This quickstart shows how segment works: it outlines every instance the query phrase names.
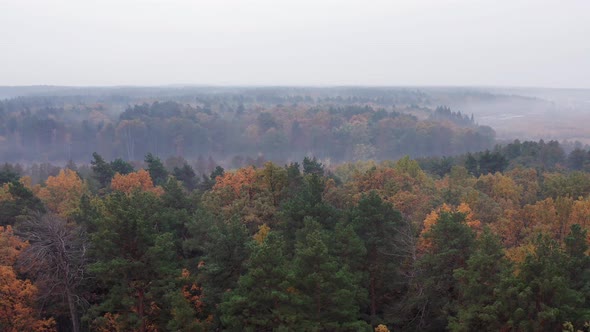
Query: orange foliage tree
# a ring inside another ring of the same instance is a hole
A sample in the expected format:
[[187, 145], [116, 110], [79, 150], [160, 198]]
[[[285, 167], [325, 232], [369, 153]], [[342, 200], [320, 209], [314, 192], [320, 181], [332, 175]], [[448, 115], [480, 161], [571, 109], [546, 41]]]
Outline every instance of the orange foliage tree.
[[203, 204], [216, 214], [226, 219], [238, 215], [248, 227], [252, 234], [256, 232], [259, 226], [265, 224], [272, 226], [276, 221], [277, 207], [286, 183], [286, 171], [282, 168], [278, 167], [271, 163], [267, 163], [264, 168], [258, 170], [251, 166], [239, 169], [234, 172], [227, 172], [216, 178], [216, 183], [211, 191], [206, 194], [203, 199]]
[[133, 172], [126, 175], [122, 175], [118, 173], [116, 173], [111, 182], [111, 188], [114, 190], [123, 192], [130, 195], [133, 191], [138, 190], [155, 193], [155, 194], [160, 195], [163, 193], [163, 189], [160, 187], [155, 187], [148, 171], [143, 169], [136, 172]]
[[244, 168], [242, 168], [234, 172], [227, 172], [223, 175], [216, 178], [216, 183], [213, 188], [213, 190], [221, 190], [224, 188], [229, 188], [233, 194], [233, 198], [240, 197], [242, 193], [246, 193], [251, 200], [254, 194], [254, 190], [253, 186], [256, 181], [257, 177], [257, 173], [255, 169], [251, 166]]
[[14, 235], [12, 228], [10, 226], [4, 227], [0, 226], [0, 330], [9, 332], [32, 331], [55, 331], [55, 323], [53, 319], [37, 319], [34, 308], [35, 301], [37, 293], [37, 288], [28, 280], [24, 280], [18, 279], [13, 266], [22, 250], [27, 247], [27, 243], [22, 241]]
[[356, 171], [352, 176], [352, 180], [347, 184], [345, 190], [349, 192], [346, 196], [352, 198], [353, 203], [357, 202], [363, 194], [372, 190], [376, 190], [382, 198], [390, 202], [408, 219], [417, 224], [422, 222], [424, 218], [433, 207], [433, 196], [437, 194], [434, 182], [429, 180], [417, 164], [407, 158], [404, 158], [392, 165], [385, 162], [366, 171]]
[[46, 186], [39, 189], [37, 195], [46, 205], [48, 209], [62, 217], [69, 217], [79, 206], [80, 200], [83, 194], [87, 192], [87, 186], [80, 178], [77, 173], [69, 169], [62, 169], [56, 177], [49, 176], [46, 182]]

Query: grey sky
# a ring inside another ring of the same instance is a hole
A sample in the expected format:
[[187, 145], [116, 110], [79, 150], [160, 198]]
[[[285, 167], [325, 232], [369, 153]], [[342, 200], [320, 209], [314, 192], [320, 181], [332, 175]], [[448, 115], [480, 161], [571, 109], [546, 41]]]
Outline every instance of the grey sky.
[[570, 87], [590, 88], [590, 0], [514, 0], [492, 1], [464, 0], [349, 1], [301, 0], [92, 0], [0, 0], [0, 85], [148, 85], [181, 84], [284, 85], [472, 85]]

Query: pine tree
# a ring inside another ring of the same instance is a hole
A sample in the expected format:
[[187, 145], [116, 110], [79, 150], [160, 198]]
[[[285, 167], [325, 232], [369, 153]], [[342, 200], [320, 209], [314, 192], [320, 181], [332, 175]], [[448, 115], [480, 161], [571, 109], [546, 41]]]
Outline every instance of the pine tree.
[[354, 274], [348, 265], [340, 261], [329, 252], [330, 237], [318, 222], [308, 217], [305, 221], [305, 227], [299, 231], [293, 264], [294, 286], [300, 295], [302, 302], [301, 315], [297, 320], [309, 322], [309, 327], [321, 330], [360, 331], [369, 329], [368, 325], [360, 319], [359, 298], [366, 298], [366, 290], [360, 285], [361, 281], [358, 274]]
[[373, 327], [379, 324], [382, 313], [388, 302], [387, 295], [393, 290], [397, 277], [397, 269], [401, 262], [397, 256], [394, 248], [396, 232], [396, 227], [401, 223], [402, 219], [400, 212], [394, 209], [390, 203], [383, 201], [375, 191], [371, 191], [368, 195], [363, 195], [357, 206], [351, 210], [351, 219], [358, 235], [363, 242], [366, 249], [366, 254], [362, 268], [366, 275], [364, 286], [369, 292], [369, 301], [366, 312]]
[[[203, 286], [204, 301], [211, 311], [215, 312], [215, 307], [222, 302], [225, 293], [237, 287], [238, 281], [245, 271], [245, 263], [249, 255], [250, 249], [247, 245], [250, 240], [246, 227], [235, 217], [227, 221], [216, 220], [212, 217], [202, 214], [199, 221], [189, 226], [189, 231], [194, 238], [201, 238], [201, 241], [188, 240], [185, 247], [197, 252], [202, 250], [205, 254], [200, 264], [199, 281]], [[213, 326], [220, 327], [220, 317], [216, 311], [215, 313]], [[207, 234], [204, 238], [202, 232]]]
[[176, 179], [182, 182], [185, 188], [190, 192], [197, 188], [198, 183], [198, 179], [193, 169], [188, 163], [184, 163], [184, 164], [181, 168], [175, 167], [173, 171], [173, 174]]
[[584, 302], [584, 296], [580, 292], [573, 288], [568, 268], [569, 257], [557, 242], [546, 236], [539, 235], [535, 242], [535, 251], [527, 255], [520, 268], [518, 279], [520, 283], [519, 306], [512, 309], [512, 324], [515, 328], [542, 331], [557, 330], [561, 328], [562, 324], [567, 321], [577, 321], [576, 308], [581, 308]]
[[583, 304], [577, 307], [571, 321], [581, 326], [586, 322], [590, 320], [590, 257], [586, 254], [588, 250], [587, 233], [587, 229], [582, 229], [580, 225], [575, 224], [571, 226], [571, 231], [565, 239], [565, 251], [568, 257], [566, 267], [569, 274], [570, 284], [571, 288], [583, 295]]
[[149, 152], [145, 157], [145, 161], [148, 167], [148, 171], [152, 180], [153, 180], [155, 186], [164, 184], [167, 181], [168, 173], [163, 164], [159, 158], [154, 156]]
[[115, 172], [112, 168], [111, 164], [107, 163], [98, 153], [94, 152], [93, 155], [94, 160], [91, 161], [92, 169], [95, 178], [97, 179], [101, 186], [101, 188], [105, 188], [109, 185], [112, 178], [115, 174]]
[[20, 182], [16, 181], [8, 184], [8, 192], [12, 199], [10, 200], [0, 201], [0, 226], [10, 225], [14, 225], [17, 221], [38, 213], [45, 213], [46, 209], [43, 203], [39, 198], [35, 196], [33, 192]]
[[476, 241], [474, 250], [467, 262], [466, 267], [454, 270], [454, 276], [458, 283], [458, 312], [456, 317], [449, 317], [449, 331], [496, 331], [501, 330], [505, 323], [505, 319], [502, 315], [502, 304], [499, 300], [498, 288], [504, 278], [510, 277], [513, 272], [510, 265], [505, 256], [502, 245], [499, 240], [487, 227], [480, 238]]
[[135, 171], [133, 166], [129, 163], [120, 158], [116, 159], [110, 163], [111, 169], [116, 173], [118, 173], [124, 175], [131, 173]]
[[93, 244], [91, 253], [95, 262], [89, 266], [89, 270], [96, 278], [98, 287], [103, 290], [102, 301], [91, 308], [87, 317], [95, 328], [102, 327], [107, 319], [103, 316], [105, 312], [112, 316], [116, 316], [118, 327], [125, 330], [147, 331], [150, 326], [165, 326], [166, 319], [161, 316], [171, 315], [169, 310], [163, 310], [166, 306], [165, 299], [168, 292], [175, 288], [175, 281], [180, 273], [175, 247], [175, 238], [172, 233], [165, 231], [171, 222], [160, 215], [161, 203], [155, 194], [137, 191], [132, 196], [117, 192], [106, 197], [101, 218], [92, 226], [96, 230], [89, 235]]
[[221, 320], [225, 329], [233, 331], [274, 331], [295, 326], [301, 327], [307, 325], [297, 317], [293, 304], [298, 302], [292, 298], [298, 298], [297, 291], [292, 288], [289, 279], [289, 269], [282, 248], [282, 240], [271, 232], [262, 243], [250, 242], [251, 254], [247, 266], [247, 273], [240, 277], [236, 288], [227, 290], [220, 305]]
[[453, 275], [454, 271], [465, 267], [472, 251], [475, 235], [465, 221], [465, 215], [461, 213], [442, 212], [434, 225], [424, 236], [429, 241], [430, 245], [426, 253], [421, 257], [417, 263], [421, 273], [419, 279], [422, 291], [416, 299], [420, 304], [421, 317], [423, 318], [418, 327], [429, 330], [443, 330], [447, 327], [449, 317], [456, 316], [459, 295], [458, 284]]

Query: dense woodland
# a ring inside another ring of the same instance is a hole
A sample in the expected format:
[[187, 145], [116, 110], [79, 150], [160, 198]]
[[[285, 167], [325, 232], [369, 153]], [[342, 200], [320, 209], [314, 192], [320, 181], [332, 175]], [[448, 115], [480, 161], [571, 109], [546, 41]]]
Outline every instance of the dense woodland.
[[115, 91], [105, 95], [59, 96], [32, 96], [11, 98], [0, 102], [0, 156], [6, 161], [25, 163], [50, 162], [63, 165], [69, 160], [87, 164], [89, 152], [97, 152], [108, 159], [120, 158], [130, 161], [140, 161], [150, 152], [164, 159], [175, 156], [182, 156], [189, 160], [207, 159], [211, 157], [227, 167], [236, 168], [248, 165], [247, 159], [263, 158], [280, 163], [300, 160], [308, 154], [337, 162], [373, 159], [380, 160], [397, 159], [405, 155], [416, 157], [451, 155], [490, 148], [494, 145], [495, 132], [489, 126], [479, 126], [473, 117], [461, 114], [460, 110], [453, 110], [433, 104], [441, 99], [430, 99], [424, 92], [409, 90], [378, 91], [358, 89], [350, 91], [321, 90], [306, 96], [300, 91], [264, 90], [231, 91], [187, 96], [183, 94], [160, 98], [150, 97], [117, 96]]
[[344, 163], [328, 168], [314, 157], [282, 166], [270, 162], [227, 171], [218, 165], [209, 175], [198, 175], [187, 162], [168, 169], [160, 159], [149, 153], [139, 168], [121, 159], [109, 161], [96, 152], [91, 158], [90, 172], [84, 173], [72, 162], [36, 185], [17, 166], [5, 163], [0, 174], [0, 273], [0, 328], [4, 331], [83, 331], [249, 331], [333, 331], [442, 330], [463, 331], [484, 330], [528, 331], [584, 328], [590, 319], [590, 263], [587, 228], [590, 224], [590, 173], [583, 171], [590, 166], [590, 152], [581, 149], [566, 154], [557, 142], [517, 142], [488, 151], [449, 158], [412, 159], [405, 157], [397, 161]]
[[0, 156], [7, 162], [0, 166], [0, 331], [12, 331], [524, 331], [588, 330], [590, 322], [590, 151], [582, 146], [565, 146], [555, 141], [518, 141], [497, 145], [490, 127], [478, 126], [474, 118], [445, 107], [385, 106], [393, 102], [425, 102], [426, 95], [410, 92], [382, 100], [379, 94], [351, 99], [325, 95], [306, 98], [236, 97], [235, 103], [193, 100], [155, 101], [130, 105], [130, 97], [107, 97], [108, 103], [89, 106], [88, 95], [77, 104], [74, 97], [27, 97], [4, 100], [0, 107]]

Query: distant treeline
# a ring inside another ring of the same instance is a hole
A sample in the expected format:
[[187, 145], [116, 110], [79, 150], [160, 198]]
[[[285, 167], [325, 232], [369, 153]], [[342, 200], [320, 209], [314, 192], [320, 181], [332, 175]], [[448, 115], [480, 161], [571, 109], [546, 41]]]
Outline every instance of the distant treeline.
[[[87, 162], [88, 151], [95, 151], [109, 159], [121, 158], [128, 161], [141, 160], [149, 151], [164, 159], [173, 156], [181, 156], [190, 160], [212, 156], [232, 167], [241, 167], [247, 157], [256, 158], [261, 155], [266, 159], [281, 162], [301, 159], [308, 154], [338, 162], [371, 159], [383, 160], [400, 158], [405, 155], [416, 157], [453, 155], [493, 148], [495, 132], [490, 127], [477, 125], [473, 119], [442, 106], [434, 110], [409, 104], [383, 107], [383, 96], [351, 97], [325, 95], [321, 97], [285, 96], [274, 98], [272, 94], [263, 98], [258, 95], [211, 95], [205, 97], [181, 98], [177, 101], [168, 100], [156, 101], [151, 100], [131, 105], [125, 103], [129, 97], [41, 97], [21, 97], [0, 102], [0, 160], [25, 163], [50, 162], [65, 164], [68, 160]], [[408, 98], [388, 96], [398, 101], [412, 102], [415, 93], [408, 92]]]
[[[424, 171], [431, 175], [441, 178], [451, 173], [454, 166], [464, 167], [469, 174], [476, 176], [508, 171], [520, 168], [533, 168], [540, 172], [548, 171], [553, 172], [565, 172], [590, 171], [590, 147], [572, 146], [554, 141], [522, 141], [516, 140], [511, 143], [498, 145], [493, 148], [482, 151], [451, 156], [416, 158], [417, 162]], [[195, 160], [188, 160], [180, 156], [171, 156], [161, 161], [163, 167], [168, 173], [173, 174], [179, 179], [189, 177], [188, 182], [195, 183], [189, 187], [195, 188], [201, 185], [206, 187], [211, 175], [215, 173], [217, 168], [224, 163], [210, 156], [205, 158], [201, 155]], [[65, 164], [65, 168], [74, 170], [81, 176], [89, 179], [91, 187], [98, 185], [92, 182], [92, 165], [105, 163], [110, 166], [105, 166], [109, 170], [105, 176], [112, 176], [116, 173], [126, 174], [134, 170], [149, 167], [150, 161], [154, 158], [159, 158], [148, 152], [141, 160], [127, 161], [122, 158], [108, 158], [96, 152], [92, 159], [78, 163], [71, 161]], [[10, 173], [16, 177], [25, 176], [30, 177], [33, 184], [42, 184], [50, 176], [56, 176], [63, 167], [59, 164], [48, 162], [34, 162], [30, 164], [4, 162], [0, 167], [0, 181]], [[230, 161], [230, 165], [222, 165], [228, 169], [233, 169], [250, 166], [261, 168], [268, 160], [262, 154], [255, 157], [248, 157], [236, 156]], [[330, 169], [336, 169], [342, 166], [338, 163], [332, 163]], [[343, 181], [333, 174], [335, 181]]]
[[[534, 168], [540, 171], [590, 171], [590, 149], [577, 145], [570, 147], [553, 140], [548, 142], [541, 140], [539, 142], [514, 140], [511, 144], [495, 145], [494, 149], [454, 156], [430, 157], [417, 159], [422, 169], [434, 175], [443, 176], [450, 173], [453, 166], [464, 166], [470, 174], [476, 176], [499, 172], [516, 168]], [[566, 150], [571, 150], [568, 154]]]

